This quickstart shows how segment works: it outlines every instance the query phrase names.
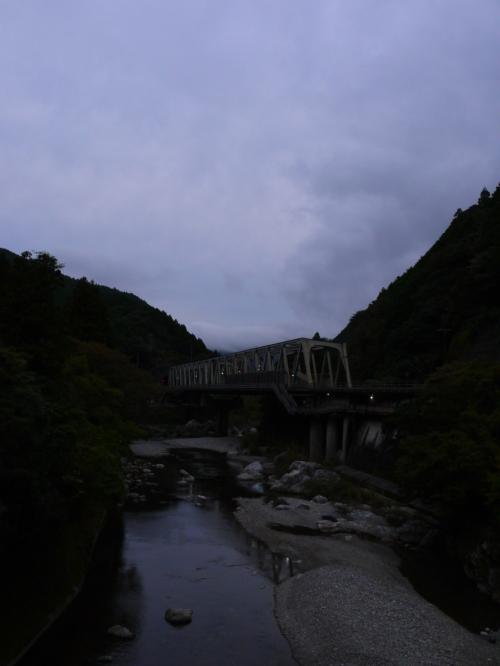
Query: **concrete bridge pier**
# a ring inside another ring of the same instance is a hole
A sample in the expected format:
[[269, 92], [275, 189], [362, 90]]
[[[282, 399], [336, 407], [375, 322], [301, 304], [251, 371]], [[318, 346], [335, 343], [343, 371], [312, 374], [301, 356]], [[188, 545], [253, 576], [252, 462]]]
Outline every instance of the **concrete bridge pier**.
[[325, 435], [324, 425], [322, 419], [318, 417], [312, 417], [309, 426], [309, 460], [316, 462], [323, 462], [323, 451]]
[[325, 463], [332, 463], [336, 461], [339, 447], [339, 437], [340, 423], [339, 418], [334, 415], [329, 415], [326, 426], [326, 440]]
[[349, 436], [349, 432], [351, 428], [351, 420], [349, 416], [344, 416], [342, 422], [342, 446], [340, 454], [340, 459], [341, 463], [345, 464], [347, 460], [348, 444]]

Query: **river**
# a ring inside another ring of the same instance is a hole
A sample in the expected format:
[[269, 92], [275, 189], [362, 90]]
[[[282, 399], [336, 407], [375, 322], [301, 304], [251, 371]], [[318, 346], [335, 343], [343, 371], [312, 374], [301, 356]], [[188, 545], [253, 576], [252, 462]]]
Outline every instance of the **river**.
[[[98, 543], [96, 559], [79, 599], [22, 661], [22, 666], [81, 666], [105, 661], [108, 656], [116, 666], [253, 666], [257, 664], [283, 666], [295, 665], [288, 644], [280, 632], [273, 611], [273, 579], [288, 575], [289, 563], [272, 557], [265, 547], [247, 536], [232, 516], [232, 485], [214, 456], [184, 452], [184, 457], [159, 474], [159, 489], [139, 508], [127, 510], [110, 522]], [[183, 627], [173, 627], [164, 620], [167, 607], [186, 607], [194, 610], [192, 623]], [[181, 464], [196, 476], [195, 487], [180, 493], [175, 485]], [[107, 628], [118, 623], [134, 631], [134, 640], [120, 640], [107, 636]], [[205, 495], [208, 499], [201, 507], [190, 501], [191, 492]]]
[[[279, 666], [296, 664], [274, 616], [274, 585], [288, 577], [294, 569], [289, 559], [275, 556], [261, 543], [247, 535], [233, 517], [234, 497], [241, 494], [241, 488], [236, 488], [221, 455], [199, 450], [182, 450], [170, 455], [167, 464], [149, 461], [130, 463], [154, 470], [141, 478], [143, 498], [111, 518], [97, 545], [95, 559], [82, 592], [73, 605], [21, 662], [19, 666], [86, 666], [107, 661], [120, 666], [253, 666], [257, 664]], [[403, 554], [403, 570], [421, 594], [474, 633], [486, 626], [499, 627], [499, 607], [480, 595], [472, 584], [435, 559], [409, 558]], [[165, 611], [169, 606], [193, 609], [193, 623], [183, 627], [173, 627], [164, 620]], [[118, 640], [107, 635], [108, 628], [117, 624], [128, 627], [136, 636], [131, 640]], [[193, 486], [179, 486], [183, 468], [196, 477]], [[196, 495], [203, 495], [207, 500], [196, 501]]]

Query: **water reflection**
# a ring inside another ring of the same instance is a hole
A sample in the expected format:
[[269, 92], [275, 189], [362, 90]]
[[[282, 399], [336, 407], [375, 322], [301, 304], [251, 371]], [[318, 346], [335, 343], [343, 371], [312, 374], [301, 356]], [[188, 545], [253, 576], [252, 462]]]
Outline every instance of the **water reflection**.
[[254, 560], [259, 569], [269, 577], [275, 584], [279, 584], [288, 578], [294, 575], [294, 567], [293, 560], [288, 556], [278, 553], [270, 551], [265, 543], [247, 535], [247, 543], [246, 554]]
[[[283, 581], [293, 570], [291, 560], [278, 554], [271, 554], [263, 544], [249, 537], [234, 520], [231, 503], [232, 489], [229, 479], [225, 478], [218, 460], [196, 453], [191, 461], [184, 452], [178, 463], [197, 478], [192, 488], [179, 489], [171, 469], [162, 470], [163, 479], [161, 491], [151, 485], [151, 493], [143, 505], [125, 513], [122, 520], [111, 527], [99, 549], [99, 557], [79, 602], [21, 665], [82, 666], [109, 655], [118, 666], [157, 666], [161, 664], [200, 666], [253, 666], [258, 663], [286, 666], [294, 663], [287, 644], [278, 629], [273, 612], [273, 582]], [[183, 628], [172, 627], [164, 621], [167, 607], [186, 607], [194, 610], [193, 623]], [[121, 624], [131, 629], [137, 637], [131, 641], [119, 641], [106, 635], [107, 628], [115, 624]]]

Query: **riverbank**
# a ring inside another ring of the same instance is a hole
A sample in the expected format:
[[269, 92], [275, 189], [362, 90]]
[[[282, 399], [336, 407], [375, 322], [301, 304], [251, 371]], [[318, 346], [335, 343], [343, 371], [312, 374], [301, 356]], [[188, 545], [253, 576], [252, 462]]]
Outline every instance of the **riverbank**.
[[[500, 664], [500, 649], [462, 627], [420, 596], [399, 571], [399, 558], [389, 546], [363, 539], [351, 534], [319, 535], [293, 533], [301, 527], [311, 527], [320, 515], [328, 515], [333, 509], [330, 503], [318, 504], [301, 500], [288, 500], [290, 509], [280, 511], [260, 498], [241, 498], [235, 515], [241, 525], [275, 552], [289, 556], [302, 572], [277, 586], [275, 595], [277, 620], [301, 666], [404, 664], [411, 666], [433, 665], [478, 666], [482, 664]], [[277, 530], [276, 525], [288, 526], [291, 531]]]
[[[401, 572], [399, 557], [390, 545], [398, 542], [404, 546], [426, 538], [433, 524], [422, 525], [421, 517], [408, 507], [395, 507], [406, 518], [399, 526], [391, 525], [367, 505], [355, 506], [320, 498], [315, 502], [287, 493], [282, 480], [264, 473], [271, 486], [280, 491], [272, 499], [260, 497], [239, 498], [235, 517], [246, 532], [268, 547], [271, 552], [288, 559], [292, 571], [297, 574], [275, 587], [275, 611], [279, 624], [293, 651], [295, 657], [302, 666], [403, 664], [411, 666], [436, 665], [476, 666], [483, 664], [500, 664], [500, 648], [467, 630], [418, 594]], [[242, 463], [235, 464], [236, 457], [233, 453], [227, 460], [246, 486], [263, 479], [257, 467], [245, 473]], [[306, 469], [299, 465], [285, 480], [293, 484], [304, 483]], [[178, 448], [198, 448], [198, 439], [176, 440]], [[223, 442], [220, 438], [203, 438], [203, 448], [210, 448], [210, 440], [217, 444], [217, 451]], [[395, 508], [390, 502], [384, 511], [387, 518]], [[319, 478], [323, 474], [313, 467], [308, 471]], [[154, 457], [155, 442], [149, 442], [150, 454]]]
[[239, 452], [241, 445], [239, 438], [235, 437], [194, 437], [190, 438], [166, 438], [150, 440], [136, 440], [130, 445], [130, 449], [134, 456], [141, 458], [159, 458], [166, 457], [174, 450], [194, 448], [219, 453], [234, 455]]
[[[205, 451], [194, 447], [175, 450], [164, 459], [129, 458], [123, 461], [126, 480], [130, 490], [117, 527], [100, 542], [109, 550], [99, 550], [83, 592], [69, 611], [22, 662], [22, 666], [84, 666], [111, 661], [118, 666], [157, 666], [162, 663], [177, 665], [210, 666], [217, 664], [292, 666], [296, 663], [275, 619], [273, 573], [276, 560], [240, 527], [233, 515], [234, 480], [221, 453]], [[172, 625], [164, 619], [169, 608], [191, 609], [192, 622], [182, 627]], [[109, 635], [109, 629], [117, 625], [126, 628], [130, 637], [127, 641]]]

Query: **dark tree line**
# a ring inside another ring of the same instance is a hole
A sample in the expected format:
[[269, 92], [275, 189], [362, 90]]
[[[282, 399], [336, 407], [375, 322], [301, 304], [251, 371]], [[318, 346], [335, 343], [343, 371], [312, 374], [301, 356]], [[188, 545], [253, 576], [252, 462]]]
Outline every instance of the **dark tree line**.
[[119, 459], [132, 435], [137, 434], [137, 423], [147, 420], [151, 403], [158, 399], [161, 387], [153, 372], [161, 373], [161, 364], [186, 360], [191, 354], [208, 354], [205, 346], [174, 320], [132, 295], [100, 287], [84, 278], [75, 280], [65, 277], [57, 259], [45, 252], [18, 256], [3, 250], [0, 255], [0, 555], [14, 559], [29, 546], [50, 540], [50, 533], [56, 534], [90, 503], [112, 506], [122, 494]]

